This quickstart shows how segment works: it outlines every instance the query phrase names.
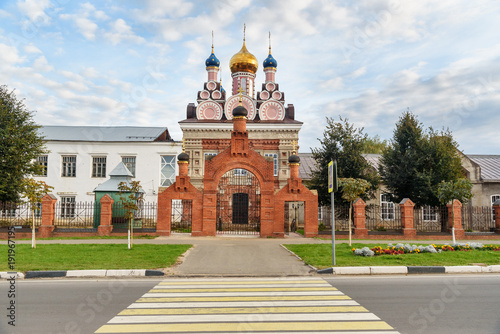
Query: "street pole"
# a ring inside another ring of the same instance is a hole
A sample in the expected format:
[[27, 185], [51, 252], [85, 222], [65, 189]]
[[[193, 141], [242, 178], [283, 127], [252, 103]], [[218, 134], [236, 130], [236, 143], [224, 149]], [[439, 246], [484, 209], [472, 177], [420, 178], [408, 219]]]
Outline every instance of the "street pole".
[[332, 220], [331, 218], [332, 237], [332, 266], [335, 266], [336, 261], [335, 258], [335, 218], [334, 213], [335, 215], [334, 206], [334, 193], [332, 190], [331, 195], [331, 214]]

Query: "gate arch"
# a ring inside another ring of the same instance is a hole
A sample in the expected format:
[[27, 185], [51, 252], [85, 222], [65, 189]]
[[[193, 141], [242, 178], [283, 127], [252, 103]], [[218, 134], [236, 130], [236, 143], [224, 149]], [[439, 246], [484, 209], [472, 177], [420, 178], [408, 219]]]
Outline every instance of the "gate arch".
[[258, 178], [253, 173], [246, 169], [234, 168], [223, 174], [218, 183], [217, 188], [217, 213], [216, 228], [217, 234], [251, 234], [260, 235], [260, 211], [261, 188]]

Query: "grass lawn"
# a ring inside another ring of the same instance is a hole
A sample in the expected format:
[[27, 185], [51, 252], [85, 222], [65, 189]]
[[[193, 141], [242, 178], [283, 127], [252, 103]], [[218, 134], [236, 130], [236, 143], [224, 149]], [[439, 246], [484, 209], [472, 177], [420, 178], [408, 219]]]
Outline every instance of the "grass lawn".
[[[176, 263], [179, 256], [189, 249], [193, 245], [161, 245], [139, 244], [134, 245], [132, 250], [128, 250], [126, 244], [78, 244], [74, 245], [60, 244], [39, 244], [36, 249], [32, 249], [30, 244], [17, 244], [15, 248], [15, 270], [24, 272], [28, 271], [43, 270], [73, 270], [96, 269], [157, 269], [171, 266]], [[0, 252], [6, 260], [7, 260], [8, 245], [0, 245]], [[0, 271], [13, 271], [8, 269], [8, 263], [5, 261], [0, 261]]]
[[[380, 246], [384, 247], [388, 244], [367, 244], [353, 243], [351, 247], [346, 243], [336, 245], [335, 249], [336, 253], [336, 266], [445, 266], [468, 265], [475, 263], [480, 263], [488, 265], [500, 264], [500, 251], [459, 251], [451, 252], [449, 251], [435, 254], [431, 253], [391, 255], [382, 255], [370, 257], [357, 256], [353, 254], [352, 248], [358, 248], [369, 247], [370, 249], [376, 246]], [[284, 246], [302, 258], [307, 263], [319, 269], [327, 268], [332, 266], [332, 244], [289, 244]]]
[[[36, 240], [76, 240], [97, 239], [126, 239], [129, 237], [127, 236], [84, 236], [80, 237], [58, 237], [40, 238], [36, 238]], [[134, 240], [137, 239], [154, 239], [158, 237], [153, 235], [149, 235], [145, 234], [147, 235], [134, 235]], [[31, 240], [31, 238], [17, 238], [14, 240]]]

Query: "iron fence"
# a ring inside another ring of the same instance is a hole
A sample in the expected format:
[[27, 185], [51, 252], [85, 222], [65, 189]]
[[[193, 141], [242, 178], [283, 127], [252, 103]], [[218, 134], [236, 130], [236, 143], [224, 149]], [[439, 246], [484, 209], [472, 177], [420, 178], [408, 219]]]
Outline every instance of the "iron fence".
[[492, 231], [495, 227], [494, 214], [492, 207], [486, 206], [483, 207], [479, 206], [473, 206], [463, 205], [462, 208], [462, 224], [464, 229], [468, 232], [488, 232]]
[[94, 228], [94, 218], [96, 213], [100, 212], [99, 207], [100, 203], [88, 202], [57, 202], [55, 206], [55, 216], [54, 225], [56, 229], [90, 229]]
[[400, 230], [402, 229], [401, 218], [401, 212], [400, 208], [393, 205], [395, 203], [386, 203], [386, 205], [378, 206], [380, 205], [370, 205], [366, 206], [365, 211], [366, 220], [365, 221], [365, 225], [368, 230], [375, 231]]
[[449, 228], [448, 227], [449, 218], [448, 220], [448, 207], [438, 207], [425, 206], [421, 207], [414, 207], [414, 225], [418, 233], [419, 232], [448, 232]]
[[[349, 205], [336, 205], [335, 208], [335, 231], [349, 231], [349, 224], [348, 220], [349, 214]], [[319, 231], [326, 230], [331, 230], [331, 223], [332, 219], [331, 214], [331, 206], [324, 206], [319, 208], [318, 213]]]
[[[138, 229], [154, 231], [156, 230], [157, 218], [157, 203], [153, 202], [142, 202], [138, 204], [138, 209], [134, 211], [133, 220], [133, 228]], [[114, 229], [129, 229], [129, 222], [126, 217], [127, 210], [124, 205], [120, 202], [114, 202], [112, 210], [112, 224], [114, 227]]]
[[39, 227], [41, 224], [41, 205], [36, 205], [34, 212], [34, 218], [30, 203], [6, 203], [0, 202], [0, 227], [4, 228], [12, 226], [17, 226], [23, 228], [32, 228], [32, 223], [34, 220], [35, 227]]
[[180, 233], [191, 233], [192, 225], [192, 200], [172, 200], [171, 221], [171, 231], [175, 233], [175, 232]]

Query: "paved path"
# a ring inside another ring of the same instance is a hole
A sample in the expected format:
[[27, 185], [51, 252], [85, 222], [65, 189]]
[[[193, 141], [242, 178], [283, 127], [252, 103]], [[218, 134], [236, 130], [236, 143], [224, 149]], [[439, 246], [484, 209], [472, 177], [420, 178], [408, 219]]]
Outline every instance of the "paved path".
[[244, 332], [273, 334], [282, 333], [331, 333], [398, 334], [390, 325], [320, 278], [309, 277], [283, 278], [167, 279], [160, 283], [100, 328], [94, 333], [246, 333]]
[[308, 275], [314, 271], [295, 256], [279, 245], [283, 240], [278, 241], [266, 239], [244, 238], [232, 237], [234, 238], [219, 238], [214, 242], [200, 242], [195, 244], [195, 247], [188, 251], [184, 261], [179, 266], [175, 267], [173, 273], [179, 275], [187, 275], [191, 276], [195, 275], [246, 276], [275, 276]]

